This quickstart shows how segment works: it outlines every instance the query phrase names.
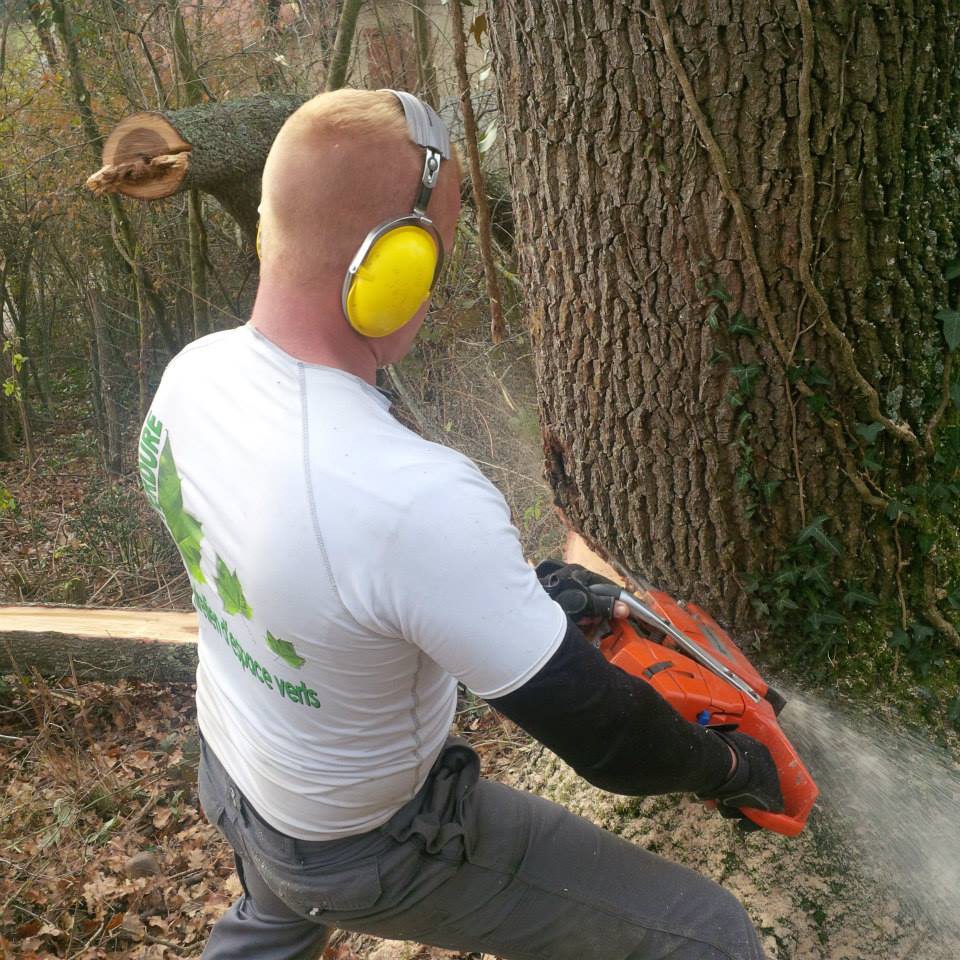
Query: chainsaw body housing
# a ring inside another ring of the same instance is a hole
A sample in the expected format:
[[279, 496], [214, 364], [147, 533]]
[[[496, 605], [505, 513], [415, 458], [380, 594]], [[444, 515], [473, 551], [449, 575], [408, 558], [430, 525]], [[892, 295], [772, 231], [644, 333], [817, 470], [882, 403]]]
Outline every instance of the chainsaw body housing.
[[793, 837], [803, 829], [819, 791], [815, 782], [780, 727], [777, 716], [785, 700], [768, 685], [727, 634], [705, 611], [693, 604], [681, 605], [665, 593], [651, 589], [638, 598], [663, 620], [746, 682], [759, 696], [758, 700], [739, 690], [721, 676], [683, 652], [669, 635], [634, 619], [617, 619], [610, 621], [610, 632], [600, 639], [599, 650], [614, 665], [652, 685], [681, 716], [693, 723], [742, 732], [765, 744], [778, 770], [785, 809], [781, 814], [743, 807], [743, 813], [759, 826]]

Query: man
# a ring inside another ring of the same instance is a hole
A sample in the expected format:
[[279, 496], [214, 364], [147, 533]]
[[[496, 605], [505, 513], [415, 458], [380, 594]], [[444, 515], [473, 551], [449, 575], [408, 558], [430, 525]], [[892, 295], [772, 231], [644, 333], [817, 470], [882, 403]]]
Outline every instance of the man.
[[[145, 486], [181, 549], [200, 616], [197, 704], [203, 747], [200, 775], [201, 805], [232, 843], [245, 892], [213, 929], [204, 957], [289, 960], [319, 956], [329, 926], [513, 958], [646, 958], [756, 960], [763, 955], [742, 907], [722, 889], [536, 797], [479, 779], [477, 756], [462, 743], [447, 740], [459, 680], [563, 757], [593, 784], [628, 795], [690, 790], [727, 804], [779, 808], [777, 774], [764, 747], [744, 736], [716, 734], [682, 720], [648, 685], [607, 664], [542, 587], [524, 558], [504, 500], [468, 459], [405, 430], [374, 385], [376, 369], [405, 355], [422, 321], [444, 251], [452, 248], [459, 207], [458, 170], [437, 115], [409, 96], [388, 91], [341, 91], [316, 97], [291, 116], [276, 139], [264, 169], [261, 214], [261, 278], [250, 324], [191, 343], [168, 367], [143, 432], [140, 451]], [[589, 615], [592, 600], [578, 571], [552, 569], [566, 608]]]

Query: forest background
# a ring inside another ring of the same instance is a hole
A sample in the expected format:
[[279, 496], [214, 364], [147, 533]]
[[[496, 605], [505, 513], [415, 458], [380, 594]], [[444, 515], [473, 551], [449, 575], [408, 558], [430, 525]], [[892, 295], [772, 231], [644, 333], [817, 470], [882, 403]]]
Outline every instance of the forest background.
[[[0, 415], [0, 602], [189, 609], [189, 583], [176, 550], [141, 496], [133, 453], [142, 415], [168, 359], [194, 338], [245, 322], [256, 285], [256, 258], [247, 234], [210, 194], [192, 190], [152, 204], [93, 195], [84, 182], [100, 167], [103, 139], [122, 119], [139, 111], [168, 111], [262, 94], [309, 96], [331, 82], [415, 90], [435, 105], [468, 155], [454, 50], [457, 32], [465, 44], [469, 95], [491, 224], [484, 223], [465, 177], [465, 214], [427, 326], [410, 358], [382, 374], [400, 415], [418, 431], [471, 455], [505, 494], [530, 557], [557, 554], [566, 532], [552, 502], [572, 514], [570, 488], [594, 482], [557, 472], [556, 392], [572, 352], [558, 340], [555, 364], [545, 363], [542, 332], [531, 343], [530, 316], [543, 314], [536, 290], [521, 290], [519, 259], [537, 256], [519, 245], [509, 181], [524, 146], [515, 101], [501, 112], [497, 86], [515, 67], [502, 39], [499, 62], [491, 51], [495, 14], [464, 3], [462, 30], [455, 30], [448, 3], [184, 2], [25, 1], [4, 3], [0, 33], [0, 295], [3, 301]], [[6, 877], [0, 882], [2, 945], [22, 956], [198, 956], [208, 924], [233, 894], [229, 860], [197, 813], [191, 785], [195, 758], [189, 690], [160, 685], [79, 683], [65, 662], [63, 684], [18, 670], [3, 685]], [[850, 557], [834, 518], [812, 511], [784, 536], [775, 567], [737, 578], [736, 602], [716, 613], [737, 614], [738, 637], [776, 673], [884, 710], [885, 723], [915, 729], [918, 743], [951, 746], [960, 717], [955, 628], [960, 601], [950, 570], [938, 586], [929, 586], [930, 562], [910, 564], [914, 553], [954, 560], [957, 390], [941, 361], [927, 422], [945, 425], [945, 466], [925, 485], [903, 482], [879, 507], [894, 565], [879, 590], [867, 557]], [[686, 802], [621, 803], [578, 785], [564, 769], [475, 703], [465, 701], [457, 724], [481, 749], [488, 771], [561, 800], [609, 827], [722, 878], [747, 900], [773, 957], [952, 956], [950, 934], [923, 937], [924, 917], [826, 820], [802, 845], [788, 849], [768, 838], [748, 849]], [[762, 367], [755, 357], [737, 364], [718, 347], [710, 362], [728, 367], [729, 448], [738, 451], [729, 494], [762, 520], [785, 481], [755, 474], [745, 437]], [[721, 277], [701, 283], [698, 307], [704, 326], [749, 345], [758, 334], [754, 320], [733, 308], [736, 285]], [[872, 420], [860, 410], [847, 427], [873, 498], [875, 471], [895, 458], [885, 446], [891, 416]], [[838, 388], [831, 371], [811, 358], [786, 371], [805, 415], [820, 418]], [[960, 265], [940, 262], [943, 302], [927, 324], [952, 352], [960, 337], [952, 302]], [[417, 956], [415, 949], [340, 938], [329, 956]], [[502, 321], [493, 316], [484, 262], [496, 277]], [[346, 46], [336, 41], [345, 13], [358, 15]], [[615, 559], [642, 573], [635, 556], [612, 544]], [[690, 586], [681, 569], [665, 587]], [[871, 898], [883, 906], [872, 916], [861, 905]]]

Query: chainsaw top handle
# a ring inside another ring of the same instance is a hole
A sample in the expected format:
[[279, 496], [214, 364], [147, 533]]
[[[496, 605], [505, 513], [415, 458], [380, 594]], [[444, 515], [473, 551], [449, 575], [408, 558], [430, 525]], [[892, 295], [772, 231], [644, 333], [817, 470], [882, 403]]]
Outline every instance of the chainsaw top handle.
[[727, 666], [690, 639], [661, 617], [634, 595], [614, 584], [596, 584], [590, 586], [591, 592], [599, 596], [610, 597], [615, 601], [623, 602], [639, 620], [665, 633], [690, 657], [733, 686], [756, 704], [763, 698], [747, 682]]

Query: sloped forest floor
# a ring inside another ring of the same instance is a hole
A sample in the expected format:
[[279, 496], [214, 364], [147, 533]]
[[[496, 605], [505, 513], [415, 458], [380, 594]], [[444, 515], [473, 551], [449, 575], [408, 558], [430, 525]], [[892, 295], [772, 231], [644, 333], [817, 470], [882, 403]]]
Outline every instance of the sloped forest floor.
[[[199, 812], [195, 784], [198, 747], [191, 685], [130, 682], [49, 684], [36, 680], [8, 685], [0, 709], [2, 789], [0, 796], [0, 955], [27, 960], [50, 957], [171, 960], [200, 956], [210, 926], [240, 891], [229, 848]], [[860, 861], [855, 845], [837, 834], [835, 825], [817, 813], [802, 838], [791, 840], [765, 833], [746, 835], [695, 801], [671, 797], [636, 800], [611, 796], [584, 785], [560, 762], [481, 705], [465, 699], [456, 720], [457, 729], [480, 753], [485, 775], [545, 795], [626, 838], [720, 881], [746, 904], [772, 960], [954, 960], [960, 953], [960, 940], [915, 916], [899, 894]], [[423, 960], [434, 957], [469, 957], [439, 949], [337, 933], [325, 954], [326, 960]]]
[[[200, 956], [210, 925], [240, 892], [228, 848], [199, 812], [195, 784], [197, 746], [192, 685], [126, 682], [111, 685], [7, 676], [0, 685], [0, 958], [147, 958], [165, 960]], [[866, 855], [864, 839], [826, 807], [815, 810], [809, 828], [796, 840], [765, 833], [746, 835], [697, 802], [676, 796], [636, 800], [603, 794], [580, 781], [557, 759], [478, 703], [464, 698], [455, 723], [481, 756], [485, 775], [545, 795], [627, 839], [716, 879], [742, 899], [760, 932], [770, 960], [952, 960], [960, 956], [960, 935], [921, 911], [924, 895]], [[109, 483], [99, 474], [88, 435], [51, 425], [40, 431], [42, 458], [29, 475], [19, 464], [0, 468], [0, 602], [43, 602], [186, 609], [190, 594], [177, 555], [144, 505], [133, 476]], [[531, 557], [557, 553], [562, 537], [540, 475], [539, 443], [529, 360], [515, 343], [513, 356], [493, 356], [489, 346], [467, 337], [456, 350], [430, 341], [397, 373], [408, 394], [407, 416], [421, 429], [475, 457], [505, 492]], [[463, 955], [427, 947], [338, 933], [325, 953], [326, 960], [415, 960]], [[900, 813], [895, 805], [879, 823], [889, 833], [917, 818], [907, 802]], [[930, 785], [892, 781], [887, 792], [896, 799]]]

